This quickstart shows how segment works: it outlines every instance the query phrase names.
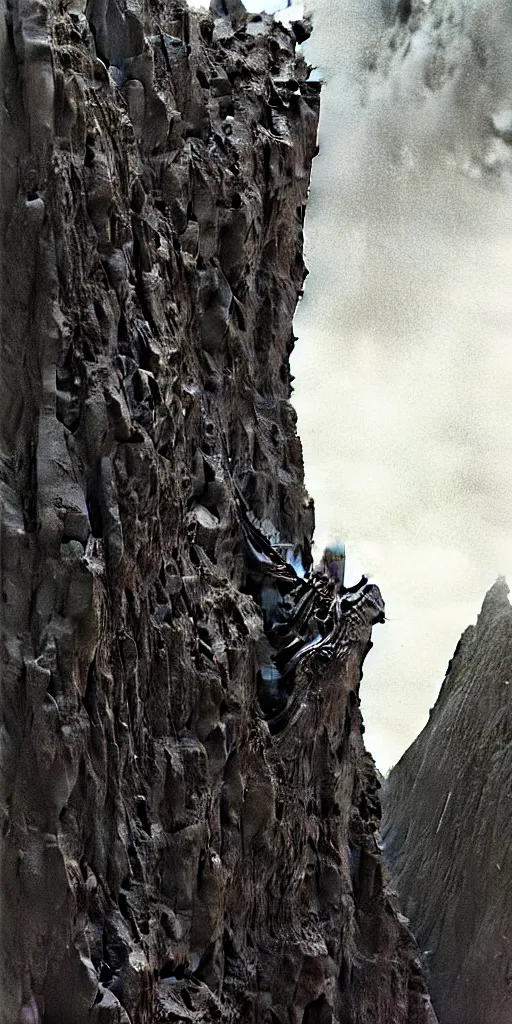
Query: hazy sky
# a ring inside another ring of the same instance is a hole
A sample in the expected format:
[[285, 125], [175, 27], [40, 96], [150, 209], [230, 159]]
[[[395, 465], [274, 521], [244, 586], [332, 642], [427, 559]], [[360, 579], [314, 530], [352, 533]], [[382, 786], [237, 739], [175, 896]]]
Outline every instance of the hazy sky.
[[389, 621], [374, 631], [375, 647], [367, 661], [361, 694], [368, 746], [383, 771], [396, 761], [426, 721], [461, 631], [474, 619], [487, 589], [501, 572], [512, 578], [512, 216], [511, 149], [496, 132], [512, 125], [512, 4], [487, 0], [425, 0], [413, 6], [428, 12], [414, 32], [392, 33], [381, 0], [313, 0], [314, 33], [304, 52], [323, 72], [319, 157], [315, 160], [306, 223], [306, 259], [310, 274], [296, 320], [297, 345], [292, 364], [308, 486], [316, 502], [318, 548], [337, 536], [346, 542], [353, 577], [366, 570], [382, 588]]
[[[291, 360], [308, 487], [316, 502], [318, 552], [330, 541], [342, 538], [347, 544], [349, 580], [369, 572], [383, 590], [389, 622], [374, 630], [374, 649], [367, 660], [361, 692], [367, 744], [383, 772], [396, 761], [424, 725], [461, 632], [475, 618], [486, 591], [502, 572], [512, 581], [512, 149], [505, 140], [512, 139], [512, 5], [505, 0], [413, 0], [409, 27], [393, 28], [398, 0], [309, 0], [315, 31], [303, 50], [323, 76], [319, 154], [314, 163], [306, 226], [306, 259], [310, 272], [294, 326], [300, 338]], [[246, 0], [251, 12], [264, 8], [261, 0]], [[274, 11], [280, 0], [268, 0], [267, 9]]]

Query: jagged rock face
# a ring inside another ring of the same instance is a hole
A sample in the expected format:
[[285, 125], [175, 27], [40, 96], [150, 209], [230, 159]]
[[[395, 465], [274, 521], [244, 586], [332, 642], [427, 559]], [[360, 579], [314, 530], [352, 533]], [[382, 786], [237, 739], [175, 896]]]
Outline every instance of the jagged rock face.
[[318, 95], [291, 34], [265, 16], [247, 17], [240, 6], [193, 18], [179, 2], [143, 6], [106, 0], [67, 4], [17, 0], [1, 12], [1, 372], [2, 626], [1, 749], [1, 1024], [185, 1021], [426, 1024], [433, 1018], [411, 935], [396, 917], [384, 888], [375, 832], [378, 817], [377, 780], [363, 749], [357, 691], [371, 630], [363, 611], [346, 618], [343, 659], [320, 670], [313, 659], [298, 669], [282, 729], [272, 737], [256, 697], [257, 650], [263, 636], [263, 614], [249, 593], [234, 481], [252, 510], [309, 559], [314, 514], [304, 489], [301, 448], [289, 399], [292, 317], [303, 282], [302, 225], [317, 128]]
[[459, 642], [428, 724], [391, 773], [385, 787], [383, 836], [386, 856], [393, 871], [402, 904], [416, 934], [428, 969], [432, 998], [441, 1024], [503, 1024], [512, 1018], [512, 964], [510, 924], [512, 772], [512, 610], [505, 581], [500, 579], [487, 594], [477, 624], [468, 628]]

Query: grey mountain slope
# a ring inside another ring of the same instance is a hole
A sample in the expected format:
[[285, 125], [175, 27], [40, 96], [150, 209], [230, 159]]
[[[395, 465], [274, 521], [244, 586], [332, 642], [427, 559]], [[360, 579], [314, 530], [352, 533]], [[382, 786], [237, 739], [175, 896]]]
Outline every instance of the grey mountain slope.
[[476, 626], [469, 627], [461, 637], [428, 724], [398, 763], [385, 784], [383, 834], [386, 858], [391, 868], [403, 908], [418, 939], [428, 970], [430, 990], [441, 1024], [503, 1024], [512, 1019], [512, 613], [506, 581], [499, 579], [486, 595]]

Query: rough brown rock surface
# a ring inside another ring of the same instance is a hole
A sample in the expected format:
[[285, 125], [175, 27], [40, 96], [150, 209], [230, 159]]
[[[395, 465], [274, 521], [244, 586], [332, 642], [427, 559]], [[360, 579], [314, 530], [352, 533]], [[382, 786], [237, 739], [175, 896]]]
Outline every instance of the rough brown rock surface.
[[373, 766], [363, 748], [357, 692], [371, 630], [363, 615], [347, 621], [348, 654], [342, 662], [299, 667], [282, 729], [271, 736], [256, 696], [256, 656], [262, 637], [262, 613], [247, 592], [244, 552], [234, 493], [234, 479], [254, 513], [309, 556], [314, 513], [305, 493], [288, 367], [294, 309], [303, 283], [302, 225], [317, 128], [318, 94], [290, 33], [265, 16], [249, 17], [235, 4], [193, 17], [180, 2], [12, 0], [0, 17], [0, 131], [2, 626], [1, 669], [1, 1024], [75, 1024], [215, 1020], [291, 1024], [426, 1024], [434, 1019], [410, 933], [397, 918], [384, 888], [375, 832], [379, 810]]
[[441, 1024], [505, 1024], [512, 1019], [512, 946], [511, 913], [512, 860], [512, 610], [505, 581], [501, 579], [491, 588], [484, 601], [476, 626], [468, 627], [459, 642], [427, 726], [393, 770], [385, 786], [383, 835], [386, 855], [392, 869], [403, 907], [417, 936], [428, 969], [432, 999]]

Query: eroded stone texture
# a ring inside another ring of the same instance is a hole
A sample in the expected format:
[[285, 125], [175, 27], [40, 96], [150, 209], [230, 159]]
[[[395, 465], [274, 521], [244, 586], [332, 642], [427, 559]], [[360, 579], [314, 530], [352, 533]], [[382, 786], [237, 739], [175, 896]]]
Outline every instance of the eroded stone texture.
[[394, 874], [402, 904], [418, 938], [429, 976], [432, 998], [441, 1024], [503, 1024], [512, 1018], [511, 887], [512, 871], [511, 836], [512, 786], [512, 612], [505, 580], [499, 579], [486, 596], [476, 626], [470, 626], [461, 637], [428, 724], [391, 773], [385, 787], [385, 815], [383, 831], [386, 855]]
[[364, 615], [347, 620], [346, 657], [324, 669], [311, 661], [298, 669], [282, 728], [271, 737], [256, 695], [257, 650], [264, 637], [261, 611], [247, 591], [245, 559], [233, 480], [252, 510], [309, 558], [314, 513], [304, 489], [301, 448], [289, 399], [293, 312], [303, 283], [302, 225], [317, 128], [318, 94], [290, 33], [265, 16], [248, 18], [237, 0], [226, 0], [199, 18], [178, 2], [13, 0], [1, 13], [1, 490], [2, 511], [1, 862], [1, 1024], [93, 1024], [215, 1020], [291, 1024], [426, 1024], [433, 1019], [410, 933], [400, 923], [385, 891], [375, 833], [379, 813], [376, 776], [362, 745], [357, 690], [371, 629]]

